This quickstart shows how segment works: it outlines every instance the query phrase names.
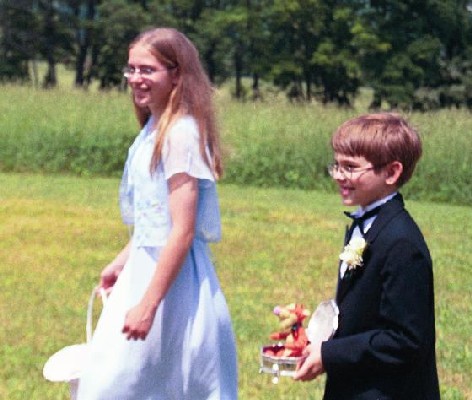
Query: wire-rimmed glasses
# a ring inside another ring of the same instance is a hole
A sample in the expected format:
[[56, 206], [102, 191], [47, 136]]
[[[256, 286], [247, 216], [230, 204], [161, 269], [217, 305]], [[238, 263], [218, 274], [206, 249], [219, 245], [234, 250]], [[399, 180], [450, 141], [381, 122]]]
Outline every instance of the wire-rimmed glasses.
[[170, 68], [158, 69], [154, 67], [150, 66], [142, 66], [138, 67], [130, 66], [128, 65], [123, 68], [123, 76], [128, 79], [132, 77], [136, 74], [140, 74], [138, 75], [145, 78], [148, 78], [154, 74], [160, 72], [168, 71], [175, 68], [175, 67]]
[[335, 162], [328, 164], [327, 169], [328, 172], [331, 177], [334, 178], [335, 174], [341, 174], [345, 178], [351, 180], [355, 175], [379, 168], [382, 168], [380, 167], [371, 166], [367, 167], [358, 167], [342, 166]]

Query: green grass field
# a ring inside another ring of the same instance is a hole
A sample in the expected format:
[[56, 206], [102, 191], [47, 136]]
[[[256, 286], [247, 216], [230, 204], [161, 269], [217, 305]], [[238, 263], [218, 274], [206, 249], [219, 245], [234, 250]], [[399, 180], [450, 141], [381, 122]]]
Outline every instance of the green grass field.
[[[0, 174], [0, 313], [2, 324], [0, 331], [0, 398], [11, 400], [47, 400], [68, 398], [67, 384], [46, 382], [42, 377], [42, 366], [50, 355], [64, 346], [84, 341], [85, 310], [87, 299], [101, 269], [127, 239], [127, 230], [120, 222], [117, 204], [117, 179], [101, 178], [81, 178], [58, 175]], [[238, 344], [240, 395], [241, 400], [278, 399], [321, 399], [323, 379], [309, 383], [295, 383], [285, 378], [277, 385], [272, 385], [269, 376], [258, 375], [258, 348], [278, 325], [271, 312], [274, 305], [300, 301], [310, 307], [333, 296], [340, 243], [346, 222], [337, 195], [322, 192], [280, 189], [261, 189], [225, 184], [219, 186], [223, 225], [223, 241], [213, 247], [216, 267], [230, 307]], [[470, 337], [472, 329], [472, 306], [469, 298], [472, 288], [472, 243], [471, 207], [406, 200], [407, 206], [424, 232], [433, 256], [436, 288], [437, 352], [442, 396], [443, 400], [464, 400], [472, 398], [472, 351]]]

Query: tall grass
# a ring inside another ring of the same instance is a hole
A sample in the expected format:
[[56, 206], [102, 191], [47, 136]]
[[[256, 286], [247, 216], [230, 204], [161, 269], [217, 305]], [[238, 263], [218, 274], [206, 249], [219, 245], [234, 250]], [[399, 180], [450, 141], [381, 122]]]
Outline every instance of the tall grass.
[[[97, 282], [99, 271], [115, 254], [127, 239], [127, 231], [120, 222], [116, 200], [118, 180], [105, 178], [78, 178], [55, 175], [0, 174], [0, 313], [2, 324], [0, 333], [0, 398], [11, 400], [42, 400], [67, 399], [67, 385], [47, 382], [41, 376], [42, 367], [50, 355], [64, 346], [84, 341], [85, 307], [90, 290]], [[315, 191], [268, 189], [221, 184], [219, 188], [223, 228], [223, 241], [212, 247], [217, 271], [228, 302], [237, 339], [240, 395], [241, 400], [273, 400], [321, 399], [324, 377], [312, 383], [296, 383], [284, 378], [278, 385], [272, 385], [268, 376], [258, 374], [258, 351], [261, 344], [268, 342], [268, 334], [277, 328], [277, 321], [271, 312], [273, 305], [300, 302], [312, 308], [321, 301], [333, 297], [340, 243], [346, 221], [337, 195]], [[430, 248], [434, 264], [437, 326], [437, 351], [442, 400], [466, 400], [472, 398], [472, 354], [470, 336], [472, 329], [472, 306], [470, 300], [472, 281], [470, 207], [445, 205], [407, 200], [407, 206], [423, 231]]]
[[[0, 128], [0, 171], [58, 172], [79, 175], [119, 176], [128, 147], [138, 130], [130, 103], [129, 93], [101, 92], [94, 90], [87, 92], [64, 87], [49, 91], [34, 90], [28, 87], [2, 86]], [[277, 98], [259, 103], [239, 103], [232, 101], [222, 89], [216, 97], [225, 155], [224, 160], [226, 167], [225, 182], [267, 187], [276, 187], [331, 190], [332, 186], [325, 167], [332, 157], [329, 145], [330, 135], [339, 124], [348, 118], [366, 111], [366, 102], [359, 102], [354, 109], [342, 110], [317, 104], [305, 105], [293, 105]], [[420, 132], [424, 143], [424, 156], [412, 181], [404, 190], [410, 198], [466, 204], [472, 202], [472, 179], [469, 172], [472, 150], [472, 119], [466, 110], [445, 110], [432, 113], [407, 115]]]
[[[333, 159], [329, 143], [332, 132], [347, 119], [368, 111], [361, 105], [353, 109], [344, 110], [316, 105], [294, 105], [278, 102], [270, 104], [242, 104], [226, 102], [222, 108], [221, 120], [224, 127], [224, 141], [228, 149], [226, 181], [234, 183], [254, 184], [264, 187], [287, 187], [309, 189], [326, 189], [333, 188], [326, 172], [326, 165]], [[419, 131], [423, 141], [424, 151], [412, 181], [403, 190], [411, 198], [466, 204], [470, 204], [472, 200], [472, 179], [469, 171], [472, 164], [472, 119], [469, 111], [463, 110], [444, 110], [434, 113], [422, 114], [416, 113], [405, 116]]]
[[105, 175], [119, 175], [127, 149], [136, 133], [137, 126], [132, 112], [129, 106], [129, 98], [122, 93], [59, 89], [48, 91], [36, 90], [26, 87], [3, 86], [0, 104], [3, 114], [0, 120], [0, 139], [2, 143], [0, 154], [0, 169], [6, 171], [65, 172], [80, 175], [100, 174]]

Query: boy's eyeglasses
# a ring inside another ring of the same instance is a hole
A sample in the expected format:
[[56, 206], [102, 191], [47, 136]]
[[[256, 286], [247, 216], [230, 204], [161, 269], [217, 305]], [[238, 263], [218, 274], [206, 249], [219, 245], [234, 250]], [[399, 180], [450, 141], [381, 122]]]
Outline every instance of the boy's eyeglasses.
[[128, 79], [135, 75], [136, 73], [145, 78], [149, 77], [156, 73], [161, 72], [168, 71], [175, 68], [175, 67], [171, 68], [159, 69], [149, 66], [134, 67], [130, 66], [125, 66], [123, 69], [123, 76]]
[[329, 174], [333, 179], [335, 174], [339, 173], [340, 174], [345, 178], [351, 180], [355, 175], [379, 168], [382, 168], [373, 166], [368, 167], [358, 168], [346, 166], [340, 166], [339, 164], [335, 163], [330, 163], [327, 168]]

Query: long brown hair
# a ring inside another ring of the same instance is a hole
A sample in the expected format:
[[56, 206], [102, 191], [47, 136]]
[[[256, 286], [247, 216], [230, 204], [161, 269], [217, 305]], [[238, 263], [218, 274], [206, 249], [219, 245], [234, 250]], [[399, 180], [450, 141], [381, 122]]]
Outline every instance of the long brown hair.
[[[216, 178], [221, 177], [222, 173], [220, 142], [215, 119], [215, 113], [212, 100], [213, 88], [201, 64], [198, 51], [189, 39], [182, 33], [172, 28], [155, 28], [142, 33], [129, 45], [130, 49], [137, 45], [143, 45], [154, 55], [159, 62], [170, 69], [177, 69], [178, 78], [176, 84], [171, 93], [166, 107], [157, 124], [157, 130], [158, 134], [151, 162], [150, 168], [153, 172], [160, 161], [162, 148], [166, 134], [173, 123], [181, 116], [190, 115], [194, 117], [198, 125], [200, 136], [200, 151], [206, 163], [212, 170]], [[135, 105], [135, 113], [142, 128], [150, 116], [150, 109], [139, 107]], [[210, 157], [210, 161], [204, 149], [208, 146]]]

